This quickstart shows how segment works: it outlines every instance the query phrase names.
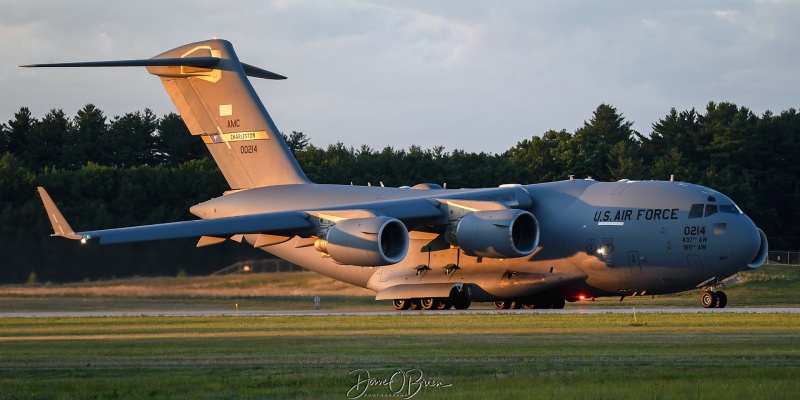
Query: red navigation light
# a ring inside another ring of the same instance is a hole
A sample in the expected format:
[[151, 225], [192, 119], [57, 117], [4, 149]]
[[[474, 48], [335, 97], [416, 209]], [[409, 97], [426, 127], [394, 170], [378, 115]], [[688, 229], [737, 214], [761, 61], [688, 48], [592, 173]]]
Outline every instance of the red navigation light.
[[586, 296], [585, 298], [585, 295], [579, 295], [579, 300], [585, 300]]

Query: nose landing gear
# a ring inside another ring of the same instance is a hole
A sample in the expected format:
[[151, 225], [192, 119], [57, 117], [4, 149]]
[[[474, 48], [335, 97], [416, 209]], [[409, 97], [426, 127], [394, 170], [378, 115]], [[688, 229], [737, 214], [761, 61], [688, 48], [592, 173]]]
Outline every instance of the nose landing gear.
[[724, 308], [727, 304], [727, 298], [726, 294], [722, 291], [705, 291], [701, 296], [701, 303], [704, 308]]
[[723, 280], [719, 280], [716, 276], [711, 278], [698, 285], [697, 288], [704, 288], [705, 290], [701, 297], [701, 303], [704, 308], [725, 308], [728, 300], [726, 294], [722, 291], [717, 289], [717, 287], [726, 287], [736, 283], [742, 280], [737, 276], [733, 276]]

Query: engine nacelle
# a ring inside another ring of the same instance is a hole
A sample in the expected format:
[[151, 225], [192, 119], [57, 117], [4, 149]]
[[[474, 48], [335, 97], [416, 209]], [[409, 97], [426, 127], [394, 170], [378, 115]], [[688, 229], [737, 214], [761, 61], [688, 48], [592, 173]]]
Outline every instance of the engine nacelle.
[[383, 216], [378, 217], [351, 219], [343, 220], [330, 227], [324, 240], [318, 239], [315, 243], [315, 247], [318, 251], [328, 254], [335, 261], [342, 264], [361, 266], [381, 266], [394, 264], [403, 260], [407, 253], [409, 242], [408, 232], [404, 224], [396, 219]]
[[466, 255], [491, 258], [513, 258], [526, 256], [532, 253], [538, 245], [539, 237], [539, 230], [538, 221], [530, 212], [514, 209], [479, 211], [468, 214], [449, 227], [445, 233], [445, 238], [449, 243], [459, 246]]

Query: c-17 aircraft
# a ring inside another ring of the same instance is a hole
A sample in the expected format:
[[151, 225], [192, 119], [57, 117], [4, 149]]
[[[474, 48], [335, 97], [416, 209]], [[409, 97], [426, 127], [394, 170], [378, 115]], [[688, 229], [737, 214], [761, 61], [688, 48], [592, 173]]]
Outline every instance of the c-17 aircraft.
[[769, 244], [765, 235], [725, 194], [694, 184], [669, 181], [638, 181], [598, 182], [587, 178], [526, 185], [508, 184], [493, 188], [452, 190], [426, 183], [401, 188], [315, 184], [305, 176], [247, 78], [286, 79], [280, 75], [240, 62], [229, 41], [214, 39], [180, 46], [149, 59], [29, 65], [25, 67], [90, 67], [145, 66], [150, 74], [158, 76], [192, 134], [203, 140], [231, 188], [219, 197], [198, 204], [189, 209], [199, 220], [79, 232], [74, 232], [43, 187], [38, 189], [57, 237], [108, 244], [198, 236], [198, 247], [220, 243], [228, 239], [254, 246], [314, 272], [377, 292], [376, 300], [391, 300], [395, 309], [468, 309], [472, 302], [493, 302], [496, 308], [564, 308], [565, 302], [607, 296], [621, 297], [665, 294], [704, 288], [700, 303], [705, 307], [725, 307], [728, 297], [720, 289], [739, 271], [758, 268], [765, 262]]

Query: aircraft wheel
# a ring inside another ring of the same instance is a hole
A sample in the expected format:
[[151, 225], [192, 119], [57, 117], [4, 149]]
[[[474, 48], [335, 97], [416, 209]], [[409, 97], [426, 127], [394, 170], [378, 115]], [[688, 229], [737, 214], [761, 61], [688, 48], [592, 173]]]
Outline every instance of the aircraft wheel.
[[468, 298], [464, 297], [460, 297], [456, 299], [454, 299], [453, 304], [454, 308], [460, 310], [465, 310], [469, 308], [471, 304], [471, 302]]
[[397, 310], [407, 310], [410, 306], [411, 304], [410, 300], [406, 299], [395, 299], [391, 302], [393, 303], [393, 307]]
[[511, 302], [510, 307], [512, 309], [521, 309], [522, 307], [522, 303], [518, 301], [513, 301], [515, 302]]
[[452, 302], [447, 298], [442, 298], [444, 299], [439, 299], [437, 310], [447, 310], [451, 308], [452, 306]]
[[505, 309], [507, 308], [506, 305], [507, 302], [503, 301], [495, 301], [493, 304], [495, 309], [498, 310]]
[[544, 299], [540, 298], [541, 299], [538, 299], [532, 303], [531, 308], [536, 309], [548, 309], [552, 308], [552, 300], [545, 298]]
[[421, 309], [421, 306], [420, 299], [410, 299], [412, 300], [408, 300], [410, 304], [408, 308], [408, 310], [417, 310]]
[[422, 298], [424, 299], [420, 299], [420, 304], [422, 309], [427, 310], [437, 309], [439, 303], [438, 299], [434, 298]]
[[713, 292], [707, 291], [702, 294], [701, 299], [701, 303], [704, 308], [712, 308], [716, 306], [718, 300], [717, 295]]
[[564, 309], [565, 305], [565, 299], [553, 299], [550, 305], [551, 305], [550, 309]]
[[522, 309], [534, 309], [535, 307], [536, 306], [532, 303], [523, 303], [522, 305]]
[[722, 291], [718, 291], [716, 292], [717, 300], [715, 306], [717, 308], [725, 308], [727, 304], [727, 295]]

